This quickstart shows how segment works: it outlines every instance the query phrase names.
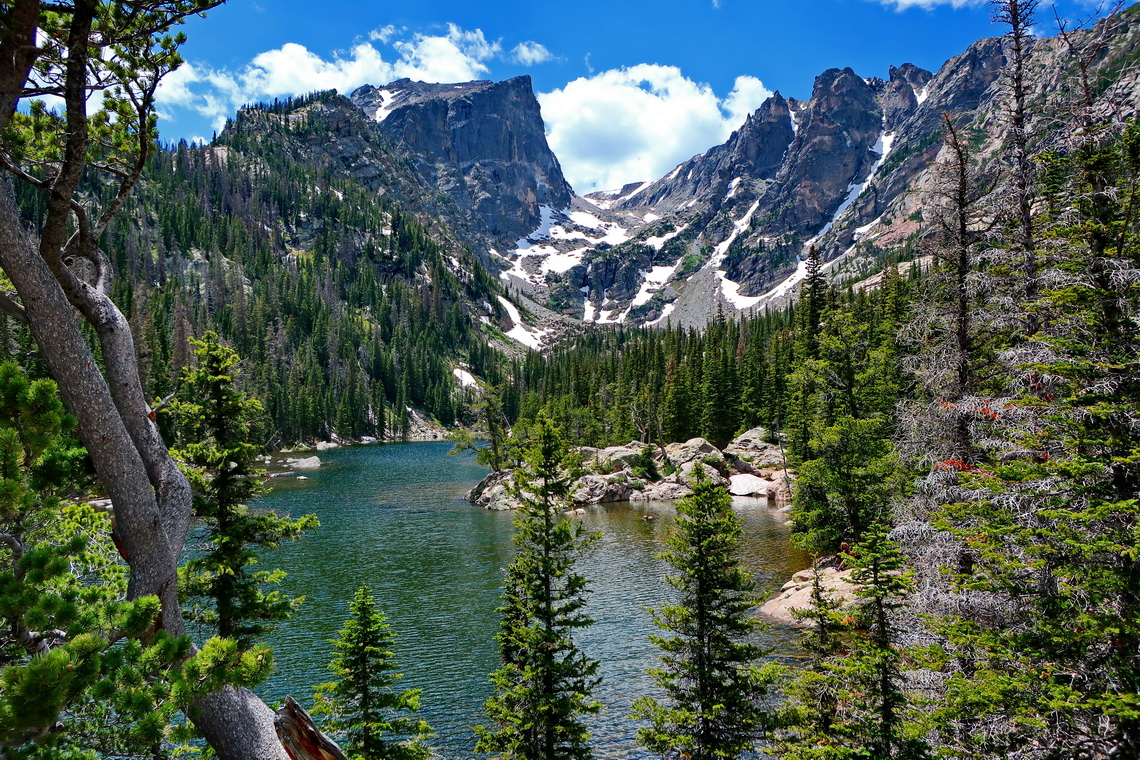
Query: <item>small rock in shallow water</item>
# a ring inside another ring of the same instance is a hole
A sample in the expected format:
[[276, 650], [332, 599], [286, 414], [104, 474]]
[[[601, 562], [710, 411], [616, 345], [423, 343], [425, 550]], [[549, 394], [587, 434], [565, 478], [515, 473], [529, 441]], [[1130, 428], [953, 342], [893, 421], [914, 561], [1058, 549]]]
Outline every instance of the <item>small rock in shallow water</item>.
[[[764, 603], [759, 610], [761, 614], [784, 625], [805, 626], [804, 622], [794, 614], [794, 610], [809, 610], [812, 604], [813, 571], [809, 569], [796, 573], [773, 598]], [[851, 571], [830, 567], [824, 567], [819, 570], [821, 587], [824, 594], [839, 602], [841, 610], [849, 607], [855, 601], [855, 593], [860, 587], [851, 581]]]

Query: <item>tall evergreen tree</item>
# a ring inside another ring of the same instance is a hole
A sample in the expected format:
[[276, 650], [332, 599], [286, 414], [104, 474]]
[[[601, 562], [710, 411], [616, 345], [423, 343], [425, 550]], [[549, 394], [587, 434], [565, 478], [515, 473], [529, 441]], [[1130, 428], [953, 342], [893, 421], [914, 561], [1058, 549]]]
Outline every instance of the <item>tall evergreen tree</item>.
[[799, 466], [792, 508], [793, 523], [793, 541], [797, 546], [818, 555], [836, 553], [844, 541], [855, 543], [862, 540], [864, 532], [887, 517], [895, 467], [891, 444], [885, 435], [884, 424], [880, 418], [858, 419], [845, 414], [834, 425], [822, 426], [810, 443], [817, 457]]
[[236, 379], [238, 356], [219, 342], [216, 335], [208, 332], [202, 339], [192, 341], [197, 363], [185, 371], [180, 390], [182, 398], [173, 404], [173, 412], [179, 419], [183, 444], [177, 453], [187, 464], [194, 491], [195, 514], [204, 521], [206, 550], [180, 569], [181, 594], [207, 602], [192, 612], [194, 618], [215, 630], [221, 636], [246, 644], [289, 616], [300, 602], [266, 586], [280, 582], [282, 571], [253, 571], [259, 560], [257, 550], [273, 547], [319, 525], [314, 514], [294, 519], [269, 512], [251, 512], [245, 502], [261, 491], [260, 471], [255, 465], [262, 448], [252, 440], [253, 425], [261, 418], [261, 403], [241, 392]]
[[709, 480], [701, 468], [692, 483], [693, 494], [677, 503], [678, 518], [667, 539], [668, 549], [662, 556], [679, 573], [668, 577], [669, 584], [679, 592], [679, 603], [664, 606], [653, 614], [656, 624], [671, 635], [651, 637], [663, 651], [661, 666], [649, 672], [668, 699], [664, 703], [652, 697], [641, 698], [634, 703], [634, 717], [649, 722], [638, 731], [638, 742], [663, 757], [702, 760], [737, 757], [751, 750], [769, 726], [765, 700], [775, 675], [773, 668], [756, 665], [765, 651], [748, 639], [762, 624], [750, 614], [757, 603], [754, 581], [741, 566], [737, 555], [743, 532], [740, 518], [734, 514], [728, 494]]
[[397, 672], [391, 648], [395, 636], [366, 585], [361, 584], [349, 606], [351, 615], [333, 642], [335, 652], [330, 668], [338, 680], [320, 685], [316, 690], [314, 714], [327, 716], [323, 725], [344, 737], [342, 743], [351, 758], [362, 760], [425, 760], [431, 755], [425, 741], [432, 735], [427, 722], [413, 716], [419, 706], [421, 689], [396, 690], [402, 675]]
[[576, 564], [593, 539], [582, 527], [561, 514], [568, 504], [567, 449], [558, 429], [545, 417], [540, 418], [525, 456], [525, 465], [514, 473], [520, 508], [514, 524], [516, 554], [507, 571], [499, 642], [503, 666], [490, 676], [496, 690], [485, 706], [491, 725], [477, 727], [477, 751], [492, 753], [507, 760], [583, 760], [592, 756], [582, 716], [600, 709], [590, 695], [598, 682], [598, 663], [586, 657], [574, 641], [574, 632], [593, 623], [585, 612], [587, 579], [576, 571]]
[[907, 687], [903, 666], [905, 654], [899, 648], [898, 613], [912, 585], [898, 546], [888, 538], [882, 522], [869, 527], [862, 540], [845, 559], [853, 566], [852, 580], [859, 584], [853, 609], [841, 615], [816, 586], [813, 595], [814, 608], [805, 615], [819, 626], [811, 639], [813, 666], [798, 675], [787, 691], [792, 700], [785, 710], [785, 728], [780, 743], [782, 760], [853, 760], [859, 758], [923, 760], [932, 756], [925, 739], [926, 727]]

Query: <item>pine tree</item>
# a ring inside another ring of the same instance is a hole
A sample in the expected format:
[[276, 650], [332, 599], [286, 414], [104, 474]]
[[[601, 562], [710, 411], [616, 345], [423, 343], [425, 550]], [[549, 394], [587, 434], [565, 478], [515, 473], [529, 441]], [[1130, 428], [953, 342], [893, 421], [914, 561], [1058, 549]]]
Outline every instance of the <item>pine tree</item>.
[[879, 418], [859, 419], [844, 414], [835, 424], [821, 428], [811, 440], [811, 448], [817, 457], [799, 466], [792, 508], [793, 524], [793, 541], [797, 546], [818, 555], [837, 552], [842, 542], [857, 543], [870, 526], [884, 519], [891, 493], [895, 463], [890, 442], [886, 437], [883, 421]]
[[85, 468], [86, 451], [71, 437], [75, 422], [64, 411], [54, 381], [30, 379], [14, 362], [0, 364], [0, 755], [7, 757], [163, 757], [171, 745], [177, 709], [186, 707], [191, 699], [228, 682], [251, 685], [266, 675], [268, 660], [259, 648], [242, 655], [210, 642], [191, 660], [191, 641], [155, 628], [161, 617], [159, 600], [154, 595], [128, 601], [126, 569], [121, 562], [122, 544], [106, 511], [98, 511], [82, 498], [91, 483]]
[[805, 616], [821, 625], [811, 642], [815, 661], [787, 690], [792, 702], [785, 708], [786, 727], [780, 743], [782, 760], [853, 760], [857, 758], [924, 760], [932, 755], [924, 737], [927, 729], [905, 685], [904, 654], [900, 649], [897, 616], [912, 585], [898, 546], [889, 539], [881, 522], [868, 528], [863, 539], [845, 559], [853, 566], [852, 580], [860, 586], [853, 609], [843, 617], [815, 588], [813, 609]]
[[574, 641], [574, 632], [593, 623], [585, 612], [587, 581], [574, 566], [593, 539], [582, 526], [561, 515], [568, 502], [567, 449], [558, 429], [543, 415], [532, 435], [524, 466], [515, 472], [516, 493], [521, 505], [515, 521], [516, 556], [508, 568], [504, 591], [503, 622], [498, 637], [503, 663], [491, 677], [497, 691], [485, 704], [490, 726], [478, 726], [476, 750], [512, 760], [583, 760], [591, 756], [582, 715], [597, 712], [599, 704], [589, 696], [598, 683], [598, 663], [585, 656]]
[[329, 716], [323, 721], [325, 726], [344, 737], [342, 742], [350, 757], [362, 760], [426, 760], [431, 754], [426, 742], [432, 733], [426, 721], [413, 717], [419, 705], [421, 689], [397, 691], [396, 687], [403, 674], [397, 673], [391, 646], [396, 636], [378, 608], [368, 586], [361, 584], [349, 606], [351, 615], [333, 642], [336, 651], [329, 667], [338, 680], [320, 685], [315, 692], [314, 715]]
[[741, 568], [737, 555], [743, 531], [741, 521], [732, 511], [730, 498], [724, 490], [711, 483], [701, 468], [692, 483], [692, 494], [677, 503], [678, 518], [667, 539], [668, 549], [662, 556], [679, 573], [668, 577], [669, 584], [680, 593], [679, 603], [665, 606], [654, 613], [655, 624], [672, 635], [651, 637], [663, 651], [661, 666], [649, 672], [668, 697], [665, 703], [647, 696], [634, 702], [634, 717], [649, 722], [638, 731], [638, 741], [646, 748], [665, 757], [707, 760], [738, 757], [751, 749], [766, 730], [768, 715], [764, 702], [775, 674], [773, 668], [761, 668], [755, 663], [765, 652], [748, 638], [762, 625], [750, 614], [757, 602], [752, 578]]
[[197, 363], [185, 371], [180, 389], [181, 398], [171, 406], [179, 420], [182, 445], [177, 454], [187, 463], [194, 494], [195, 514], [205, 522], [205, 551], [180, 569], [181, 594], [207, 602], [190, 614], [225, 638], [233, 638], [243, 645], [269, 630], [275, 622], [286, 619], [300, 602], [266, 586], [280, 582], [282, 571], [253, 571], [259, 562], [256, 550], [273, 547], [319, 525], [314, 514], [295, 519], [268, 512], [251, 512], [245, 502], [261, 491], [260, 473], [255, 464], [261, 448], [251, 440], [253, 426], [262, 416], [261, 403], [243, 394], [236, 382], [238, 355], [220, 343], [215, 333], [209, 333], [192, 342]]

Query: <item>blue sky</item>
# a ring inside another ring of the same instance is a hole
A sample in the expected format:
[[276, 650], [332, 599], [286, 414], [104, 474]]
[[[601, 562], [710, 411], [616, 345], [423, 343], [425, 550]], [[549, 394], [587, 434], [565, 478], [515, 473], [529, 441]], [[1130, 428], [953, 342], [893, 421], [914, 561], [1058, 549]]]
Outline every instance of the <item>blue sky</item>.
[[[775, 89], [790, 97], [808, 98], [815, 76], [827, 68], [849, 66], [862, 76], [887, 77], [889, 65], [910, 62], [933, 71], [976, 39], [998, 33], [982, 0], [580, 0], [559, 4], [521, 0], [389, 0], [380, 3], [351, 0], [231, 0], [205, 17], [186, 23], [185, 66], [164, 83], [159, 106], [161, 135], [166, 140], [209, 138], [241, 104], [334, 87], [345, 93], [366, 82], [379, 85], [402, 76], [429, 81], [500, 80], [526, 73], [533, 77], [551, 144], [579, 194], [661, 176], [681, 161], [720, 142]], [[1087, 17], [1098, 5], [1087, 0], [1058, 0], [1057, 10], [1067, 18]], [[1053, 26], [1053, 8], [1043, 5], [1038, 26], [1046, 34]]]

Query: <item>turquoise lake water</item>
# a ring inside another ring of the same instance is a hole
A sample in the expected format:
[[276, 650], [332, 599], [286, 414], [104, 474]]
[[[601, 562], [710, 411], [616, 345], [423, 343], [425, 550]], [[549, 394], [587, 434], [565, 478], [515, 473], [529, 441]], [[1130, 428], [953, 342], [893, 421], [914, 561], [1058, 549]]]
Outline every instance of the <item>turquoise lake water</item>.
[[[482, 720], [482, 705], [492, 690], [486, 675], [498, 666], [496, 608], [503, 569], [511, 559], [512, 514], [486, 511], [461, 500], [463, 495], [487, 472], [470, 457], [447, 457], [450, 444], [436, 442], [361, 446], [320, 453], [325, 466], [302, 480], [278, 477], [257, 505], [293, 515], [315, 512], [322, 523], [317, 533], [266, 554], [265, 566], [287, 568], [284, 590], [307, 599], [295, 616], [272, 635], [277, 671], [261, 692], [272, 702], [291, 694], [308, 708], [313, 686], [329, 679], [330, 643], [347, 615], [348, 602], [361, 581], [369, 584], [398, 636], [395, 649], [406, 687], [423, 688], [421, 711], [438, 736], [431, 743], [445, 759], [474, 757], [472, 727]], [[658, 657], [647, 636], [655, 630], [645, 608], [667, 602], [670, 590], [663, 580], [667, 567], [657, 558], [672, 512], [671, 506], [616, 505], [587, 508], [584, 525], [603, 534], [581, 566], [593, 588], [588, 609], [597, 622], [578, 639], [586, 653], [601, 661], [603, 712], [590, 719], [598, 758], [650, 758], [633, 743], [636, 726], [626, 719], [633, 699], [654, 690], [645, 673]], [[737, 500], [736, 506], [745, 523], [744, 561], [765, 594], [775, 591], [795, 572], [807, 566], [807, 558], [789, 545], [787, 527], [758, 500]], [[795, 629], [772, 627], [760, 635], [776, 657], [792, 656], [799, 634]], [[652, 522], [641, 519], [650, 511], [660, 517]]]

